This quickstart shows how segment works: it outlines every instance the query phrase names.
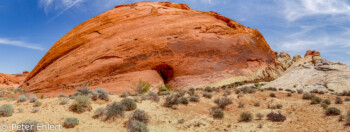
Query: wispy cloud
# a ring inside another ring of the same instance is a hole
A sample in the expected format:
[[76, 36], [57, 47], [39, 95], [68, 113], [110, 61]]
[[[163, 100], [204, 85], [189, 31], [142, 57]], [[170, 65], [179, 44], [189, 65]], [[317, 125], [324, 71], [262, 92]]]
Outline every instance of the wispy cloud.
[[40, 0], [39, 3], [39, 7], [43, 8], [45, 13], [48, 14], [52, 11], [55, 11], [57, 14], [50, 19], [49, 20], [48, 22], [50, 22], [52, 21], [64, 13], [68, 10], [80, 3], [84, 2], [86, 0]]
[[20, 47], [27, 48], [31, 49], [36, 50], [44, 51], [44, 48], [41, 47], [36, 45], [37, 44], [33, 44], [21, 41], [14, 40], [10, 40], [5, 38], [0, 38], [0, 45], [8, 45]]
[[349, 1], [347, 0], [286, 0], [288, 1], [284, 1], [284, 3], [286, 7], [284, 11], [285, 16], [288, 21], [295, 21], [295, 20], [309, 16], [318, 15], [329, 15], [333, 16], [338, 15], [344, 15], [349, 16], [350, 14], [350, 8]]

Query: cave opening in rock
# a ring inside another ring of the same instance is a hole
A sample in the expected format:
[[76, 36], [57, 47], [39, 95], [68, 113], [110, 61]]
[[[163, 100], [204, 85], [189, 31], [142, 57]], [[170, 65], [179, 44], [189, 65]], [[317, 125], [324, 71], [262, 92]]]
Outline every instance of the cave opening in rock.
[[166, 64], [162, 64], [158, 65], [153, 68], [152, 69], [157, 71], [161, 76], [163, 78], [164, 82], [165, 83], [169, 82], [172, 78], [173, 80], [174, 73], [174, 69], [170, 66]]

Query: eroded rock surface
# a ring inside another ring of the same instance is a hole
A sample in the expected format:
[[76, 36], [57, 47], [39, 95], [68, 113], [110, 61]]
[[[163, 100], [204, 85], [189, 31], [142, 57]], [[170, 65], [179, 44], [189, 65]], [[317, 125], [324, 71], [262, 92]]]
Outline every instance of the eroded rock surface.
[[[262, 79], [272, 79], [278, 77], [283, 70], [276, 60], [275, 53], [270, 48], [258, 30], [246, 27], [228, 18], [214, 12], [193, 11], [187, 5], [167, 2], [142, 2], [128, 5], [120, 5], [77, 26], [54, 44], [29, 75], [22, 87], [29, 91], [39, 90], [44, 91], [71, 89], [75, 88], [83, 83], [90, 84], [91, 87], [103, 87], [111, 91], [121, 91], [117, 89], [128, 89], [140, 79], [150, 82], [154, 86], [162, 85], [161, 80], [175, 88], [184, 87], [190, 87], [215, 83], [220, 84], [231, 83], [235, 81]], [[135, 72], [143, 73], [136, 76]], [[159, 73], [157, 77], [152, 73]], [[124, 79], [119, 79], [122, 74]]]
[[350, 86], [350, 67], [344, 64], [337, 62], [331, 62], [326, 60], [321, 57], [319, 52], [315, 51], [307, 51], [304, 58], [294, 59], [298, 60], [284, 73], [284, 75], [269, 83], [262, 88], [267, 88], [271, 87], [276, 88], [290, 89], [292, 90], [303, 89], [304, 91], [308, 91], [315, 90], [327, 92], [341, 92], [345, 90], [349, 90]]

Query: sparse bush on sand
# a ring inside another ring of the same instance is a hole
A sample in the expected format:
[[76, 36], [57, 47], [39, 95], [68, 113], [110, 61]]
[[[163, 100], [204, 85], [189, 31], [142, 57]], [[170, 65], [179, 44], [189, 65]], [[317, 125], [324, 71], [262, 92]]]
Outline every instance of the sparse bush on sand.
[[91, 104], [90, 100], [88, 96], [80, 95], [79, 95], [75, 97], [75, 102], [69, 106], [69, 110], [77, 113], [82, 113], [86, 111], [90, 111], [92, 109], [90, 105]]
[[67, 128], [73, 128], [77, 125], [79, 124], [79, 120], [78, 119], [73, 117], [68, 117], [70, 118], [66, 118], [64, 121], [63, 126]]
[[233, 103], [232, 100], [226, 97], [221, 97], [223, 98], [218, 98], [214, 100], [214, 104], [215, 102], [218, 106], [219, 107], [222, 109], [225, 109], [226, 106], [232, 104]]

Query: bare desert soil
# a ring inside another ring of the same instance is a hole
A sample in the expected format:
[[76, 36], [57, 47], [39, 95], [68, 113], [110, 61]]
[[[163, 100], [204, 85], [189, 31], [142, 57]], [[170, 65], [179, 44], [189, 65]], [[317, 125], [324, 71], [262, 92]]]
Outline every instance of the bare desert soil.
[[[214, 102], [215, 98], [223, 97], [224, 90], [220, 89], [220, 92], [212, 92], [213, 98], [209, 99], [200, 96], [200, 102], [191, 102], [187, 105], [179, 105], [174, 109], [169, 108], [162, 106], [166, 96], [161, 96], [160, 102], [154, 102], [150, 100], [144, 100], [137, 104], [137, 108], [145, 111], [151, 119], [147, 126], [150, 132], [175, 132], [179, 131], [192, 132], [225, 132], [223, 131], [232, 132], [238, 131], [247, 132], [263, 131], [284, 132], [328, 132], [340, 131], [339, 132], [349, 131], [350, 127], [344, 126], [344, 121], [338, 122], [339, 116], [325, 116], [324, 110], [319, 104], [311, 105], [309, 100], [302, 100], [302, 94], [293, 93], [291, 97], [287, 97], [287, 92], [269, 91], [257, 91], [252, 94], [246, 94], [238, 98], [238, 94], [233, 93], [227, 97], [233, 99], [233, 104], [227, 106], [224, 112], [226, 116], [222, 119], [214, 119], [210, 114], [210, 108], [216, 106]], [[61, 97], [39, 99], [42, 104], [38, 113], [31, 113], [33, 104], [28, 101], [20, 103], [15, 101], [5, 100], [0, 101], [0, 105], [6, 104], [10, 104], [15, 107], [15, 111], [11, 117], [0, 117], [0, 121], [9, 125], [13, 123], [19, 123], [26, 120], [36, 120], [42, 123], [58, 124], [62, 124], [67, 117], [75, 117], [79, 119], [80, 124], [73, 128], [63, 128], [63, 131], [72, 132], [98, 132], [121, 131], [127, 131], [125, 125], [132, 111], [127, 111], [125, 116], [109, 121], [103, 121], [100, 119], [93, 119], [92, 117], [95, 110], [100, 107], [104, 107], [111, 102], [123, 100], [117, 95], [110, 95], [109, 102], [100, 100], [96, 101], [92, 101], [92, 110], [81, 114], [74, 113], [68, 110], [69, 105], [75, 101], [71, 99], [68, 104], [64, 105], [59, 104]], [[272, 111], [279, 111], [288, 118], [283, 122], [273, 122], [266, 119], [266, 115], [262, 120], [256, 120], [255, 113], [261, 113], [265, 115]], [[332, 103], [329, 107], [336, 107], [340, 109], [345, 116], [348, 109], [350, 111], [350, 102], [345, 102], [342, 104], [334, 104], [335, 95], [317, 95], [318, 97], [331, 99]], [[254, 119], [250, 122], [239, 122], [240, 112], [252, 112]], [[279, 104], [283, 105], [282, 109], [278, 109], [274, 110], [268, 109], [268, 104], [272, 105]], [[245, 104], [244, 108], [238, 108], [239, 101]], [[255, 107], [253, 102], [260, 102], [260, 107]], [[276, 93], [276, 98], [270, 97], [270, 93]], [[186, 121], [182, 124], [178, 123], [179, 118]], [[196, 90], [197, 94], [201, 95], [202, 90]], [[204, 125], [195, 126], [199, 121]], [[17, 108], [22, 108], [24, 112], [19, 112]], [[263, 124], [262, 128], [258, 128], [259, 124]], [[13, 131], [11, 127], [6, 131]], [[185, 96], [188, 97], [187, 93]]]

